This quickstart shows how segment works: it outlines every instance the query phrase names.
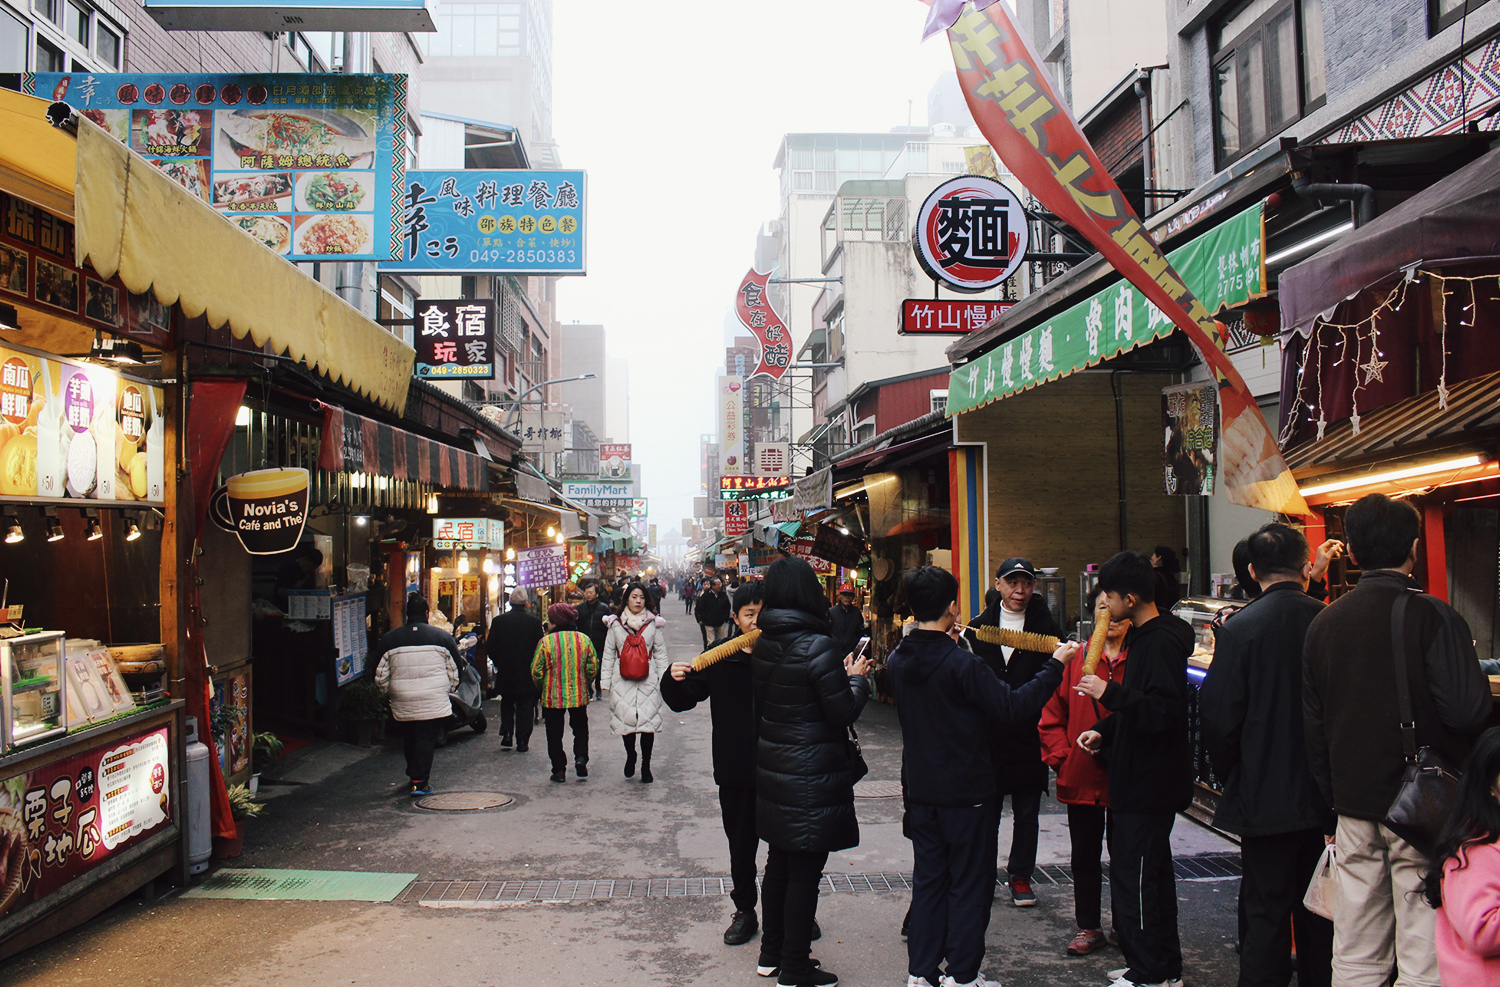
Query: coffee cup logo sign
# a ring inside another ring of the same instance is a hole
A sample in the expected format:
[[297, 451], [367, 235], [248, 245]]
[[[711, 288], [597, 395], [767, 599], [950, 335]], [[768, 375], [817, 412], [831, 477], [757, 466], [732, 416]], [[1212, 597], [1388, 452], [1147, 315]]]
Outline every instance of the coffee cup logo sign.
[[216, 523], [234, 532], [247, 552], [254, 555], [272, 555], [290, 551], [298, 545], [307, 518], [309, 497], [308, 470], [299, 468], [278, 468], [248, 472], [230, 477], [225, 487], [216, 491], [210, 503], [209, 513]]

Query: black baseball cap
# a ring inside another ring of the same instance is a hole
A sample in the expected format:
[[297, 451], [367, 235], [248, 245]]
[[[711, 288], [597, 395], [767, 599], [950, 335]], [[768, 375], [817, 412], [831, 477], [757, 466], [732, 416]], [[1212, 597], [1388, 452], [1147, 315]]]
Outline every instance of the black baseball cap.
[[1012, 575], [1023, 574], [1035, 579], [1037, 575], [1037, 570], [1028, 559], [1015, 557], [1005, 559], [997, 572], [997, 577], [1002, 579]]

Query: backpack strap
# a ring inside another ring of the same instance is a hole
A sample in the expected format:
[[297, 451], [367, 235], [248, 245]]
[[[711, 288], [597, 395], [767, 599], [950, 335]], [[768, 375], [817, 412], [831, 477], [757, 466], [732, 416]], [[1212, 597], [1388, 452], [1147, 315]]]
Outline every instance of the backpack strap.
[[1397, 595], [1392, 612], [1392, 647], [1395, 665], [1395, 679], [1403, 749], [1405, 760], [1411, 764], [1417, 763], [1418, 751], [1416, 740], [1416, 727], [1412, 708], [1408, 668], [1405, 654], [1406, 648], [1405, 628], [1407, 611], [1413, 595], [1412, 591], [1403, 590]]

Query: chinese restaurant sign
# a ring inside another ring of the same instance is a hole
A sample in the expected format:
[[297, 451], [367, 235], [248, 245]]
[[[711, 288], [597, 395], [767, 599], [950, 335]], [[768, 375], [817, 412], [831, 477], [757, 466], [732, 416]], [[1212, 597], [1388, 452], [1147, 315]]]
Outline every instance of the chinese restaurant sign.
[[1016, 303], [1011, 301], [965, 301], [945, 299], [907, 299], [903, 301], [898, 333], [904, 335], [963, 335], [980, 329], [992, 322]]
[[164, 348], [172, 346], [170, 309], [160, 303], [151, 292], [138, 295], [128, 293], [117, 277], [104, 281], [91, 268], [75, 265], [73, 223], [12, 196], [0, 192], [0, 301], [18, 305], [23, 329], [39, 321], [60, 316], [114, 333], [129, 336], [152, 346]]
[[723, 518], [724, 536], [729, 537], [738, 537], [747, 533], [749, 524], [748, 511], [748, 505], [741, 501], [724, 501], [723, 506]]
[[787, 475], [776, 476], [754, 475], [736, 475], [720, 477], [720, 496], [723, 501], [768, 500], [783, 500], [791, 497], [791, 477]]
[[519, 550], [517, 554], [517, 582], [520, 587], [531, 588], [556, 586], [567, 582], [570, 577], [566, 545], [547, 545], [539, 547]]
[[414, 332], [415, 376], [428, 378], [495, 379], [495, 366], [493, 359], [495, 304], [493, 299], [421, 299], [416, 303]]
[[1165, 443], [1163, 454], [1164, 490], [1168, 495], [1213, 494], [1219, 433], [1218, 422], [1217, 385], [1212, 380], [1164, 388], [1162, 394], [1162, 412]]
[[164, 497], [164, 392], [160, 388], [119, 376], [107, 368], [40, 357], [28, 351], [0, 347], [0, 496], [161, 503]]
[[81, 875], [104, 864], [172, 822], [173, 814], [168, 729], [163, 727], [39, 767], [0, 781], [0, 875], [0, 915], [37, 901]]
[[1020, 198], [999, 180], [968, 174], [943, 182], [927, 197], [919, 211], [913, 237], [913, 249], [920, 266], [935, 281], [941, 281], [957, 291], [975, 293], [998, 287], [1019, 265], [1029, 246], [1029, 229]]
[[586, 171], [486, 170], [454, 171], [413, 171], [407, 174], [400, 204], [400, 244], [382, 270], [456, 274], [473, 272], [566, 275], [585, 275]]
[[35, 74], [30, 92], [68, 103], [287, 260], [384, 260], [400, 249], [394, 227], [399, 216], [406, 150], [406, 75], [247, 75], [73, 72]]
[[743, 279], [737, 294], [736, 309], [739, 320], [755, 337], [760, 344], [761, 356], [758, 367], [746, 377], [766, 376], [779, 381], [791, 363], [791, 337], [782, 319], [774, 311], [765, 293], [769, 273], [759, 273], [752, 268]]
[[[977, 409], [993, 401], [1092, 366], [1174, 331], [1175, 323], [1128, 282], [1122, 281], [951, 372], [947, 413], [953, 415]], [[1263, 292], [1263, 243], [1261, 233], [1261, 205], [1254, 206], [1167, 255], [1188, 286], [1210, 311], [1240, 305]]]

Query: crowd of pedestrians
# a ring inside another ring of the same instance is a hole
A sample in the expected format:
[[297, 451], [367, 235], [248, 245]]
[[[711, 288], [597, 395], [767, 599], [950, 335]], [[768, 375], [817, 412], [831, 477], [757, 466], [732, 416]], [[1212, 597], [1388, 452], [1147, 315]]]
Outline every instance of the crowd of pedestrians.
[[[1480, 735], [1492, 712], [1491, 695], [1463, 617], [1415, 583], [1420, 519], [1407, 503], [1371, 494], [1345, 512], [1346, 542], [1328, 540], [1315, 553], [1298, 528], [1271, 522], [1234, 550], [1246, 603], [1215, 621], [1216, 651], [1198, 692], [1198, 726], [1221, 792], [1213, 825], [1240, 838], [1239, 983], [1244, 987], [1317, 987], [1427, 987], [1500, 982], [1500, 728]], [[1007, 887], [1012, 905], [1033, 908], [1040, 803], [1054, 777], [1068, 817], [1076, 930], [1062, 950], [1083, 956], [1118, 944], [1126, 965], [1109, 973], [1114, 987], [1182, 987], [1184, 974], [1170, 834], [1194, 794], [1188, 665], [1194, 629], [1167, 609], [1179, 595], [1175, 553], [1161, 545], [1148, 555], [1122, 551], [1102, 565], [1089, 610], [1107, 626], [1102, 659], [1085, 669], [1072, 642], [1048, 654], [980, 641], [983, 626], [1063, 637], [1036, 586], [1037, 569], [1023, 557], [1002, 562], [984, 610], [964, 626], [955, 576], [932, 565], [906, 571], [895, 600], [910, 619], [885, 665], [902, 731], [903, 832], [913, 843], [913, 900], [901, 932], [908, 940], [908, 987], [979, 987], [995, 888]], [[525, 752], [539, 700], [554, 782], [566, 781], [564, 725], [571, 726], [576, 777], [589, 776], [588, 701], [606, 693], [611, 730], [625, 745], [624, 776], [649, 783], [663, 706], [680, 713], [709, 702], [713, 760], [732, 881], [729, 946], [761, 938], [755, 972], [785, 987], [829, 987], [839, 979], [812, 957], [819, 883], [829, 854], [860, 843], [852, 790], [864, 769], [853, 727], [870, 695], [867, 624], [850, 588], [831, 605], [807, 563], [782, 557], [757, 581], [679, 579], [676, 588], [708, 648], [758, 628], [759, 639], [702, 670], [667, 657], [662, 581], [586, 585], [581, 603], [553, 603], [542, 622], [520, 590], [490, 627], [487, 645], [501, 702], [501, 746]], [[405, 732], [412, 794], [429, 793], [432, 748], [461, 659], [451, 637], [427, 624], [425, 602], [411, 598], [405, 625], [384, 636], [376, 652], [377, 678]], [[1324, 573], [1346, 552], [1359, 581], [1327, 605]], [[1004, 882], [999, 882], [998, 831], [1008, 795], [1013, 829]], [[1309, 893], [1332, 858], [1333, 887], [1321, 900]], [[755, 857], [761, 841], [769, 848], [759, 889]], [[1110, 908], [1102, 899], [1107, 848]]]

